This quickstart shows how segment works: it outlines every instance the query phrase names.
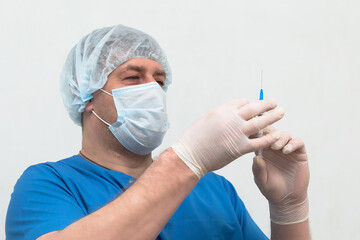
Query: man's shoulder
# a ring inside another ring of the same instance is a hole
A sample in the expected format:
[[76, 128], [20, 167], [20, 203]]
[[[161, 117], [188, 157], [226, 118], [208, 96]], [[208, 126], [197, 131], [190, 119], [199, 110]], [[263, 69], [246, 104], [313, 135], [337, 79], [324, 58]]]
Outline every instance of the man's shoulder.
[[217, 182], [222, 184], [228, 182], [230, 182], [223, 176], [213, 172], [208, 172], [210, 173], [205, 174], [203, 178], [199, 181], [213, 182]]
[[237, 195], [235, 188], [232, 183], [223, 176], [213, 172], [209, 172], [211, 173], [207, 173], [200, 181], [200, 184], [204, 185], [211, 186], [211, 188], [216, 188], [219, 190], [224, 191], [229, 195], [234, 196], [232, 195]]
[[209, 172], [201, 178], [199, 183], [202, 185], [208, 185], [214, 187], [220, 188], [228, 190], [230, 188], [232, 188], [232, 184], [223, 176], [213, 172]]
[[19, 180], [22, 179], [28, 179], [26, 180], [32, 179], [36, 179], [47, 178], [57, 176], [59, 176], [59, 172], [63, 169], [68, 167], [70, 165], [67, 163], [70, 163], [76, 159], [76, 155], [63, 159], [53, 162], [46, 162], [35, 164], [30, 166], [24, 171]]

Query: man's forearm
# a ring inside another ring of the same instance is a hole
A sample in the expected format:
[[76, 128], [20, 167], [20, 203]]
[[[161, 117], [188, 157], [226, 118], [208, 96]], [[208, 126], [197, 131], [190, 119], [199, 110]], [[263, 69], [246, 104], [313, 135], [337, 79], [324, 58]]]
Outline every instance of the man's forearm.
[[309, 226], [309, 222], [307, 219], [305, 222], [297, 223], [298, 224], [285, 225], [281, 225], [271, 222], [271, 240], [311, 240]]
[[83, 218], [72, 224], [63, 230], [44, 235], [37, 240], [54, 239], [101, 239], [105, 240], [110, 239], [155, 239], [165, 225], [179, 206], [197, 183], [199, 179], [170, 148], [161, 155], [144, 173], [136, 182], [132, 187], [112, 202], [95, 212]]

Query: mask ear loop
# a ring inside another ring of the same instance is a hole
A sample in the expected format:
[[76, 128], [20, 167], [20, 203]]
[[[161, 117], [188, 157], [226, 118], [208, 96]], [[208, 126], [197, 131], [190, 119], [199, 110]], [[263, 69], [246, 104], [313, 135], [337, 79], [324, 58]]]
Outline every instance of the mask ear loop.
[[98, 89], [100, 90], [107, 94], [111, 96], [114, 96], [108, 92], [107, 91], [103, 89]]
[[[92, 110], [92, 113], [101, 121], [105, 124], [109, 126], [112, 125], [110, 124], [105, 121], [99, 116], [96, 114], [94, 110]], [[111, 94], [103, 89], [98, 89], [109, 95], [112, 97], [112, 94]]]
[[110, 124], [105, 121], [100, 117], [96, 114], [94, 110], [92, 110], [92, 113], [100, 120], [107, 125], [109, 126], [112, 124]]

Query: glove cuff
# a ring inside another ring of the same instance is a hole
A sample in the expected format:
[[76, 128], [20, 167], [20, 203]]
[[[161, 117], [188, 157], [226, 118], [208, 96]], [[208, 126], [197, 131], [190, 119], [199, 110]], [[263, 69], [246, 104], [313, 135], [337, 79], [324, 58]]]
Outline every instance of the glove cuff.
[[203, 167], [201, 167], [195, 159], [195, 158], [187, 148], [185, 144], [183, 144], [180, 140], [171, 146], [174, 151], [187, 166], [197, 175], [200, 180], [206, 173], [203, 169], [206, 169]]
[[299, 203], [294, 203], [294, 201], [290, 200], [284, 203], [280, 204], [273, 204], [269, 201], [270, 213], [270, 217], [271, 221], [277, 224], [282, 225], [289, 225], [303, 222], [307, 220], [308, 218], [309, 208], [309, 204], [307, 196], [304, 201]]

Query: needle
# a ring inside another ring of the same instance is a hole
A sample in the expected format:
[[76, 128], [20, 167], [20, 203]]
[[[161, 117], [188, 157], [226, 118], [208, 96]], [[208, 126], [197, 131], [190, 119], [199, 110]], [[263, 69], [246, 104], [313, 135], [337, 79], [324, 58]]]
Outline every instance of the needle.
[[[261, 82], [260, 95], [259, 100], [263, 100], [264, 99], [263, 96], [264, 98], [263, 89], [263, 70], [261, 70]], [[263, 136], [263, 130], [260, 130], [258, 134], [258, 138], [259, 137]], [[262, 157], [262, 150], [261, 148], [258, 152], [258, 156]], [[258, 115], [261, 116], [262, 116], [262, 114]]]
[[261, 70], [261, 85], [260, 92], [260, 96], [259, 100], [263, 100], [263, 70]]

